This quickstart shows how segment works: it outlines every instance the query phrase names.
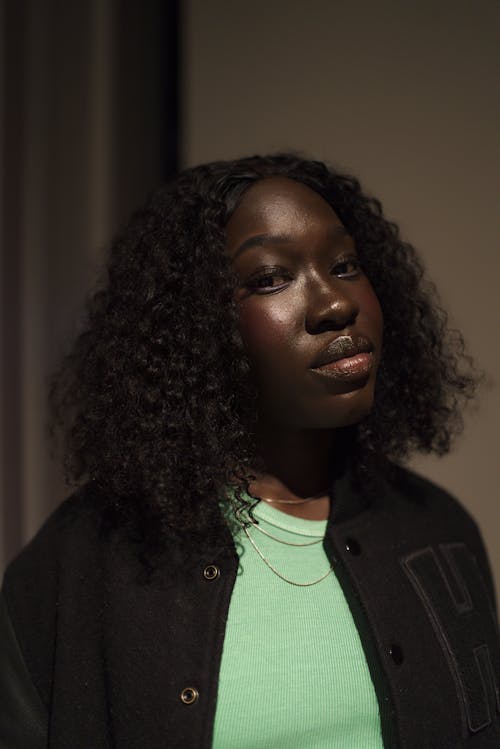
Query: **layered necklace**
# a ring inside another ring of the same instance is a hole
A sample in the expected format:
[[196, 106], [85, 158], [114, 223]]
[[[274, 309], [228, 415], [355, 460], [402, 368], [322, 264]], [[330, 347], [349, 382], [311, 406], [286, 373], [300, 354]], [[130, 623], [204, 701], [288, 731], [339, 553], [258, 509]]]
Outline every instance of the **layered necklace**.
[[[241, 517], [242, 507], [234, 509], [236, 518], [251, 544], [259, 556], [274, 574], [287, 583], [300, 587], [309, 587], [318, 583], [325, 579], [333, 571], [333, 564], [319, 578], [306, 582], [299, 582], [292, 580], [277, 570], [265, 556], [252, 537], [247, 526], [248, 522], [257, 531], [262, 533], [279, 543], [297, 547], [307, 547], [322, 543], [323, 536], [315, 537], [315, 540], [304, 543], [298, 543], [285, 540], [274, 535], [263, 528], [248, 515], [245, 522]], [[269, 504], [279, 503], [284, 504], [302, 504], [310, 502], [321, 498], [310, 498], [302, 500], [286, 500], [270, 499], [262, 497], [262, 500]]]

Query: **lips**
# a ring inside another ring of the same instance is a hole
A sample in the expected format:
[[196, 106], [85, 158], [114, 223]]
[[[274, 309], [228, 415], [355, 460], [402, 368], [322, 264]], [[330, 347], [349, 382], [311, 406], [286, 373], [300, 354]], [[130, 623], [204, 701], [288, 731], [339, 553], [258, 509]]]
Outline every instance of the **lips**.
[[311, 368], [319, 368], [340, 360], [355, 357], [361, 354], [369, 354], [373, 351], [374, 347], [372, 343], [367, 337], [360, 335], [357, 336], [343, 335], [337, 337], [332, 341], [320, 352], [311, 365]]

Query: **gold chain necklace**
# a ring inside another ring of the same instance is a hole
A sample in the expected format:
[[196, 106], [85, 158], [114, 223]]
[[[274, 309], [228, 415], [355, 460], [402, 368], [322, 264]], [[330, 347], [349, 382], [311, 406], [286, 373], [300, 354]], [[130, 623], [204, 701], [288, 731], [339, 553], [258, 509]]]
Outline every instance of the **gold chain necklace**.
[[[323, 538], [324, 537], [320, 537], [315, 540], [311, 542], [301, 543], [296, 543], [284, 540], [277, 537], [262, 528], [249, 517], [246, 519], [251, 523], [253, 528], [258, 531], [266, 535], [272, 539], [280, 543], [291, 546], [298, 547], [306, 547], [310, 546], [315, 545], [322, 542]], [[240, 524], [244, 524], [243, 523], [240, 516], [242, 508], [238, 508], [234, 511]]]
[[261, 497], [261, 499], [269, 503], [292, 504], [290, 505], [309, 503], [307, 502], [317, 501], [325, 497], [321, 496], [319, 497], [313, 497], [307, 498], [300, 500], [294, 500], [274, 499]]
[[[239, 516], [239, 510], [242, 508], [238, 508], [235, 514], [248, 539], [259, 556], [273, 573], [279, 577], [279, 578], [288, 583], [298, 587], [309, 587], [318, 583], [325, 579], [333, 570], [333, 565], [331, 565], [327, 571], [315, 580], [302, 583], [294, 581], [283, 575], [274, 567], [264, 555], [252, 538], [247, 528], [241, 520]], [[255, 527], [255, 523], [251, 524]], [[303, 546], [303, 543], [298, 545]]]

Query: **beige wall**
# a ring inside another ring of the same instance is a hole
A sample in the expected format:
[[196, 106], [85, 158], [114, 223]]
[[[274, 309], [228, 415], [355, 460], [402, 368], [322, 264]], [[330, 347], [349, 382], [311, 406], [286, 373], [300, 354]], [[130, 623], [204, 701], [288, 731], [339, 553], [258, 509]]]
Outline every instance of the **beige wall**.
[[437, 285], [454, 324], [463, 330], [472, 353], [490, 375], [491, 385], [484, 390], [477, 412], [468, 415], [466, 432], [451, 455], [443, 459], [418, 458], [413, 466], [456, 494], [477, 518], [487, 544], [500, 593], [500, 522], [498, 506], [500, 475], [498, 436], [500, 417], [498, 332], [499, 310], [498, 196], [500, 187], [498, 130], [500, 105], [498, 96], [500, 4], [495, 0], [379, 0], [321, 1], [254, 0], [250, 3], [232, 0], [188, 0], [184, 3], [183, 164], [291, 147], [328, 160], [360, 176], [366, 188], [381, 197], [387, 214], [400, 223], [404, 236], [419, 248]]

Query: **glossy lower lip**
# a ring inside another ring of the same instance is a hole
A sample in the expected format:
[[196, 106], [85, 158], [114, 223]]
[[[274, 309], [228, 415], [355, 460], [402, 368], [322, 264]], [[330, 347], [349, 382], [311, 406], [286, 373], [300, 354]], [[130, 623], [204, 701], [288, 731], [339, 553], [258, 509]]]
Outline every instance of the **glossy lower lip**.
[[327, 377], [343, 381], [356, 381], [368, 377], [373, 367], [373, 353], [360, 353], [352, 356], [343, 358], [317, 368], [312, 368], [312, 371]]

